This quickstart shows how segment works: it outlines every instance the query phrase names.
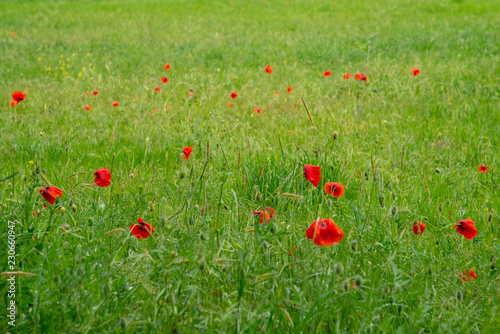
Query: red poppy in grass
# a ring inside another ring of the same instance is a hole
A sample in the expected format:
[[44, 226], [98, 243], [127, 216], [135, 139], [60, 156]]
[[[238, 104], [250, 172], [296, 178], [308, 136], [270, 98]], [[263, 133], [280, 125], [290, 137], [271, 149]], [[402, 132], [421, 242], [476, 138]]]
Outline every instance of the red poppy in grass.
[[463, 281], [468, 283], [471, 278], [475, 280], [477, 279], [477, 277], [474, 271], [475, 270], [471, 268], [468, 273], [467, 270], [464, 270], [462, 274], [461, 272], [459, 275], [462, 280]]
[[25, 95], [22, 91], [17, 91], [13, 93], [12, 97], [15, 102], [19, 103], [23, 101], [26, 97], [26, 93]]
[[252, 212], [255, 217], [256, 218], [260, 217], [259, 224], [266, 223], [266, 224], [270, 222], [272, 218], [274, 218], [276, 215], [275, 209], [274, 209], [270, 207], [266, 207], [266, 210], [260, 210], [254, 211]]
[[15, 101], [11, 101], [10, 103], [10, 107], [15, 107], [18, 103]]
[[238, 95], [237, 92], [232, 92], [231, 94], [231, 98], [235, 99]]
[[466, 219], [459, 221], [453, 228], [457, 228], [457, 232], [462, 235], [467, 239], [470, 240], [477, 236], [478, 232], [478, 231], [475, 226], [475, 222], [470, 219]]
[[170, 69], [171, 69], [171, 67], [169, 63], [166, 63], [164, 67], [165, 72], [166, 71]]
[[110, 185], [111, 183], [110, 178], [111, 180], [111, 175], [110, 171], [106, 168], [103, 168], [98, 170], [93, 174], [96, 176], [95, 179], [95, 184], [100, 187], [106, 187]]
[[356, 73], [355, 76], [355, 80], [358, 80], [367, 81], [367, 78], [365, 74], [363, 73]]
[[143, 221], [142, 218], [138, 218], [138, 224], [133, 224], [135, 225], [130, 226], [131, 234], [135, 236], [136, 238], [141, 239], [145, 239], [156, 230], [149, 224]]
[[276, 91], [275, 90], [274, 95], [279, 95], [279, 93], [280, 92]]
[[227, 106], [230, 108], [234, 106], [234, 103], [230, 102], [228, 102]]
[[261, 108], [259, 107], [255, 108], [252, 110], [258, 114], [262, 113], [261, 112]]
[[15, 32], [13, 32], [13, 36], [17, 36], [17, 33]]
[[426, 225], [423, 223], [419, 221], [417, 221], [417, 222], [413, 224], [413, 232], [417, 235], [422, 234], [424, 232]]
[[333, 73], [329, 70], [328, 70], [326, 71], [325, 71], [323, 75], [326, 77], [328, 77]]
[[271, 74], [273, 70], [271, 66], [269, 65], [267, 65], [265, 69], [266, 73], [267, 73]]
[[168, 78], [164, 77], [161, 77], [161, 82], [164, 83], [168, 83]]
[[478, 170], [481, 173], [487, 173], [488, 170], [489, 172], [490, 168], [488, 165], [483, 164], [481, 165], [480, 166]]
[[161, 93], [161, 88], [160, 87], [156, 87], [155, 90], [157, 93]]
[[325, 219], [319, 219], [313, 222], [310, 227], [306, 231], [306, 235], [308, 239], [312, 239], [316, 245], [321, 246], [332, 246], [340, 243], [343, 239], [344, 233], [337, 224], [336, 224], [329, 218]]
[[414, 76], [417, 76], [420, 72], [421, 71], [417, 68], [412, 68], [412, 72]]
[[352, 76], [351, 73], [347, 73], [344, 75], [343, 76], [344, 79], [348, 79]]
[[344, 195], [345, 192], [344, 187], [342, 183], [334, 182], [326, 182], [324, 188], [326, 193], [332, 195], [337, 198], [338, 198]]
[[116, 101], [114, 101], [112, 105], [115, 107], [119, 106], [119, 103]]
[[320, 166], [316, 166], [305, 164], [304, 166], [304, 170], [305, 178], [316, 188], [319, 184], [321, 176], [321, 168]]
[[89, 111], [92, 110], [92, 106], [91, 106], [87, 104], [86, 104], [84, 108], [85, 111]]
[[270, 207], [266, 207], [266, 212], [268, 212], [268, 215], [269, 213], [271, 219], [275, 217], [276, 217], [276, 210], [274, 208]]
[[191, 153], [192, 153], [193, 149], [193, 147], [184, 147], [183, 150], [183, 159], [188, 160]]
[[49, 203], [53, 205], [55, 202], [57, 197], [61, 198], [63, 191], [60, 189], [56, 187], [52, 186], [48, 186], [48, 187], [41, 188], [39, 191], [42, 197]]
[[293, 89], [292, 85], [291, 87], [290, 85], [287, 90], [288, 93], [291, 93]]
[[189, 91], [188, 93], [188, 97], [189, 95], [190, 97], [194, 95], [195, 94], [191, 91]]
[[37, 209], [35, 210], [37, 211], [32, 210], [32, 215], [35, 217], [42, 215], [41, 210], [43, 209], [39, 208]]
[[93, 95], [97, 95], [99, 92], [100, 91], [94, 90], [93, 93]]

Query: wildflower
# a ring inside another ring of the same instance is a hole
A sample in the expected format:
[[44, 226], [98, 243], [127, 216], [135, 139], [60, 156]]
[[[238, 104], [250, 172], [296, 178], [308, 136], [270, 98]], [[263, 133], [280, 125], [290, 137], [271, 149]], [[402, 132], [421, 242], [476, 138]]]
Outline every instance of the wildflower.
[[13, 101], [10, 102], [10, 107], [13, 107], [17, 105], [18, 103], [17, 102], [13, 100]]
[[344, 80], [345, 79], [348, 79], [352, 76], [351, 73], [347, 73], [343, 75]]
[[184, 147], [183, 150], [183, 159], [188, 160], [191, 153], [192, 153], [193, 149], [193, 147]]
[[453, 228], [457, 228], [457, 232], [462, 235], [467, 239], [470, 240], [477, 236], [478, 232], [478, 231], [475, 226], [475, 222], [470, 219], [466, 219], [458, 222]]
[[189, 97], [193, 96], [195, 94], [191, 91], [189, 91], [188, 94]]
[[483, 164], [481, 165], [480, 166], [478, 170], [479, 172], [484, 174], [491, 169], [488, 165]]
[[21, 91], [17, 91], [13, 93], [12, 97], [16, 104], [21, 102], [26, 98], [26, 94], [25, 94]]
[[266, 223], [266, 224], [270, 222], [272, 218], [273, 218], [276, 216], [276, 212], [274, 208], [268, 207], [267, 206], [265, 210], [260, 210], [254, 211], [252, 212], [255, 217], [256, 218], [260, 217], [259, 224]]
[[412, 72], [414, 76], [417, 76], [420, 72], [421, 71], [417, 68], [412, 68]]
[[112, 105], [115, 107], [119, 106], [119, 103], [116, 101], [114, 101]]
[[292, 92], [293, 88], [294, 87], [290, 86], [287, 88], [287, 92], [290, 93]]
[[89, 111], [92, 110], [92, 106], [91, 106], [87, 104], [86, 104], [84, 108], [85, 111]]
[[93, 174], [96, 176], [94, 182], [95, 180], [95, 184], [100, 187], [106, 187], [110, 185], [111, 183], [110, 178], [111, 180], [111, 175], [110, 171], [106, 168], [103, 168], [98, 170]]
[[329, 70], [325, 71], [323, 75], [325, 76], [323, 77], [328, 77], [333, 73]]
[[49, 203], [52, 205], [55, 203], [57, 197], [61, 198], [62, 196], [63, 191], [60, 189], [56, 187], [52, 186], [49, 186], [42, 188], [38, 191], [44, 199]]
[[468, 283], [471, 278], [475, 280], [477, 279], [477, 277], [474, 271], [474, 269], [469, 269], [469, 270], [468, 274], [466, 269], [465, 271], [464, 269], [463, 274], [461, 272], [459, 275], [462, 280], [463, 281]]
[[131, 234], [135, 236], [136, 238], [141, 239], [145, 239], [156, 230], [149, 224], [143, 221], [142, 218], [138, 218], [138, 224], [133, 224], [135, 225], [130, 226]]
[[95, 96], [98, 95], [99, 91], [95, 90], [94, 90], [92, 94]]
[[307, 181], [311, 183], [316, 188], [319, 184], [321, 176], [321, 168], [320, 166], [316, 166], [305, 164], [304, 167], [304, 174]]
[[234, 106], [234, 103], [230, 102], [228, 102], [227, 106], [230, 108]]
[[169, 63], [166, 63], [164, 67], [165, 72], [166, 71], [170, 69], [171, 69], [171, 67]]
[[355, 80], [358, 80], [367, 81], [367, 78], [365, 74], [363, 73], [356, 73], [355, 76]]
[[345, 191], [342, 183], [332, 182], [326, 182], [324, 188], [326, 193], [332, 195], [337, 198], [343, 196]]
[[274, 95], [279, 95], [279, 93], [280, 92], [276, 91], [275, 90]]
[[235, 99], [238, 95], [237, 92], [232, 92], [231, 94], [231, 98]]
[[273, 70], [271, 66], [269, 65], [267, 65], [265, 69], [266, 73], [271, 74]]
[[419, 221], [415, 222], [417, 223], [413, 223], [413, 232], [417, 235], [422, 234], [424, 231], [426, 227], [427, 226], [423, 223]]
[[156, 87], [155, 90], [157, 93], [161, 93], [161, 88], [160, 87]]
[[168, 78], [164, 77], [159, 78], [161, 79], [161, 82], [165, 84], [168, 83]]
[[337, 244], [341, 242], [343, 238], [344, 233], [337, 224], [336, 224], [329, 218], [325, 219], [319, 219], [313, 222], [310, 227], [306, 231], [306, 235], [308, 239], [312, 239], [315, 244], [319, 246], [332, 246]]
[[261, 108], [259, 107], [257, 107], [253, 109], [254, 112], [258, 114], [262, 113], [261, 112]]

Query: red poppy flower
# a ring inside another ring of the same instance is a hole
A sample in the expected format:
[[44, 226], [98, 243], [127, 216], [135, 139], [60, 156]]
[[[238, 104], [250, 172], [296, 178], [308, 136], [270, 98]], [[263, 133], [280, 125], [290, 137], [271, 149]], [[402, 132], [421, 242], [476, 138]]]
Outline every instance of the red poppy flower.
[[345, 79], [349, 79], [352, 75], [350, 73], [346, 73], [343, 77]]
[[15, 101], [11, 101], [10, 103], [10, 107], [13, 107], [17, 105], [18, 103]]
[[490, 167], [487, 165], [483, 164], [479, 167], [478, 171], [482, 173], [485, 173], [490, 170]]
[[171, 67], [169, 63], [166, 63], [164, 67], [165, 72], [166, 71], [170, 69], [171, 69]]
[[365, 74], [363, 73], [356, 73], [355, 76], [355, 80], [358, 80], [367, 81], [367, 78]]
[[265, 69], [266, 73], [267, 73], [271, 74], [273, 70], [272, 71], [272, 67], [269, 66], [271, 65], [267, 65]]
[[231, 98], [235, 99], [238, 95], [237, 92], [232, 92], [231, 94]]
[[138, 218], [138, 224], [133, 224], [135, 225], [130, 226], [131, 234], [135, 236], [136, 238], [141, 239], [145, 239], [156, 230], [149, 224], [143, 221], [142, 218]]
[[13, 100], [17, 102], [17, 103], [21, 102], [26, 98], [26, 94], [25, 94], [21, 91], [15, 91], [12, 96]]
[[183, 150], [183, 159], [188, 160], [191, 153], [192, 153], [193, 149], [193, 147], [184, 147]]
[[279, 93], [280, 92], [276, 91], [275, 90], [274, 95], [279, 95]]
[[168, 84], [168, 78], [164, 77], [161, 77], [161, 82], [166, 84], [167, 82]]
[[416, 235], [422, 234], [424, 232], [426, 225], [423, 223], [419, 221], [418, 220], [416, 224], [413, 224], [413, 230]]
[[463, 282], [469, 282], [470, 278], [474, 279], [475, 281], [477, 278], [477, 277], [474, 271], [475, 270], [471, 268], [467, 274], [467, 270], [464, 270], [462, 275], [462, 273], [459, 274], [459, 275]]
[[270, 222], [272, 218], [274, 218], [276, 215], [275, 209], [274, 209], [270, 207], [266, 207], [266, 210], [259, 210], [251, 212], [253, 213], [253, 214], [256, 218], [260, 217], [259, 225], [263, 223], [267, 223], [266, 224]]
[[326, 182], [324, 188], [326, 193], [332, 195], [337, 198], [343, 196], [345, 191], [342, 183], [332, 182]]
[[93, 95], [97, 95], [99, 92], [96, 90], [94, 90], [93, 93]]
[[344, 233], [337, 224], [336, 224], [329, 218], [325, 219], [319, 219], [313, 222], [310, 227], [306, 231], [306, 235], [308, 239], [312, 239], [316, 245], [321, 246], [330, 246], [335, 245], [341, 242], [343, 238]]
[[288, 93], [291, 93], [293, 89], [292, 85], [291, 87], [290, 85], [287, 90]]
[[327, 77], [328, 77], [333, 73], [329, 70], [328, 70], [324, 72], [324, 76]]
[[86, 96], [89, 96], [91, 94], [87, 92], [86, 91]]
[[319, 184], [321, 176], [321, 168], [320, 166], [316, 166], [305, 164], [304, 166], [304, 170], [305, 178], [316, 188]]
[[262, 113], [261, 112], [261, 108], [259, 107], [255, 108], [252, 110], [258, 114]]
[[478, 231], [475, 226], [475, 222], [470, 219], [466, 219], [459, 221], [453, 228], [457, 228], [457, 232], [462, 235], [467, 239], [470, 240], [477, 236], [478, 232]]
[[234, 106], [234, 103], [230, 102], [228, 102], [227, 106], [230, 108]]
[[48, 186], [48, 187], [41, 188], [39, 191], [42, 197], [49, 203], [53, 205], [55, 202], [57, 197], [61, 198], [62, 196], [63, 191], [60, 189], [56, 187], [52, 186]]
[[266, 207], [266, 210], [270, 216], [271, 219], [275, 217], [276, 217], [276, 210], [274, 208], [270, 207]]
[[87, 104], [86, 104], [84, 108], [85, 111], [89, 111], [92, 110], [92, 106], [91, 106]]
[[116, 101], [114, 101], [112, 105], [115, 107], [119, 106], [119, 103]]
[[412, 72], [414, 76], [417, 76], [420, 72], [421, 71], [417, 68], [412, 68]]
[[106, 187], [110, 185], [111, 183], [110, 178], [111, 180], [111, 175], [110, 171], [106, 168], [103, 168], [98, 170], [93, 174], [96, 176], [95, 179], [95, 184], [100, 187]]
[[192, 96], [195, 94], [191, 91], [189, 91], [188, 94], [188, 96]]
[[161, 93], [161, 88], [160, 87], [156, 87], [155, 90], [157, 93]]
[[13, 32], [13, 36], [17, 36], [17, 33], [15, 32]]

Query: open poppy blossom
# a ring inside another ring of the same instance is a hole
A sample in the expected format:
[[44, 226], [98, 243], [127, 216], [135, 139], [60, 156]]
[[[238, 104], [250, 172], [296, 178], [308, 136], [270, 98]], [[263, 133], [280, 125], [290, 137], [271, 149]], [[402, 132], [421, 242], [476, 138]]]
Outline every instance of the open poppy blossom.
[[279, 95], [279, 93], [280, 92], [276, 91], [275, 90], [274, 95]]
[[164, 77], [162, 77], [160, 78], [162, 83], [168, 83], [168, 78]]
[[189, 91], [188, 94], [189, 97], [193, 96], [195, 94], [191, 91]]
[[463, 281], [468, 283], [471, 278], [475, 280], [477, 279], [477, 277], [474, 271], [475, 270], [471, 268], [468, 273], [467, 270], [464, 270], [462, 274], [461, 272], [459, 275], [462, 280]]
[[271, 66], [269, 65], [267, 65], [265, 69], [266, 73], [271, 74], [273, 70]]
[[193, 147], [184, 147], [183, 150], [183, 159], [188, 160], [191, 153], [192, 153], [193, 149]]
[[13, 100], [13, 101], [10, 102], [10, 107], [15, 107], [18, 103], [17, 102]]
[[92, 110], [92, 106], [91, 106], [87, 104], [86, 104], [84, 108], [85, 111], [89, 111]]
[[328, 70], [326, 71], [325, 71], [323, 75], [326, 77], [328, 77], [333, 73], [329, 70]]
[[110, 171], [106, 168], [103, 168], [98, 170], [93, 174], [96, 176], [95, 179], [95, 184], [100, 187], [106, 187], [110, 185], [111, 183], [110, 178], [111, 180], [111, 175]]
[[119, 103], [116, 101], [114, 101], [112, 105], [115, 107], [119, 106]]
[[332, 195], [337, 198], [343, 196], [345, 191], [342, 183], [332, 182], [326, 182], [324, 188], [326, 193]]
[[93, 92], [94, 97], [96, 95], [98, 95], [99, 91], [95, 90]]
[[344, 80], [345, 79], [348, 79], [352, 76], [351, 73], [347, 73], [343, 75]]
[[166, 63], [164, 67], [165, 72], [166, 71], [170, 69], [171, 69], [171, 67], [169, 63]]
[[155, 90], [157, 93], [161, 93], [161, 88], [160, 87], [156, 87]]
[[56, 187], [52, 186], [48, 186], [40, 189], [39, 192], [44, 199], [49, 203], [53, 205], [55, 202], [57, 197], [61, 198], [62, 196], [63, 191], [60, 189]]
[[259, 107], [257, 107], [253, 109], [254, 112], [258, 114], [262, 113], [261, 112], [261, 108]]
[[234, 103], [230, 102], [228, 102], [227, 106], [230, 108], [234, 106]]
[[231, 94], [231, 98], [235, 99], [238, 95], [237, 92], [232, 92]]
[[16, 104], [21, 102], [25, 99], [27, 95], [25, 94], [21, 91], [17, 91], [13, 93], [12, 97]]
[[135, 236], [136, 238], [141, 239], [145, 239], [156, 230], [149, 224], [143, 221], [142, 218], [138, 218], [138, 224], [133, 224], [135, 225], [130, 226], [131, 234]]
[[367, 78], [365, 74], [363, 73], [356, 73], [355, 76], [355, 80], [358, 80], [367, 81]]
[[344, 233], [337, 224], [336, 224], [329, 218], [325, 219], [319, 219], [313, 222], [310, 227], [306, 231], [306, 235], [308, 239], [312, 239], [315, 244], [319, 246], [332, 246], [340, 243], [343, 239]]
[[291, 93], [293, 89], [292, 85], [291, 87], [290, 85], [287, 90], [288, 93]]
[[272, 218], [274, 218], [276, 215], [275, 209], [268, 207], [267, 206], [265, 210], [260, 210], [254, 211], [252, 212], [256, 219], [260, 217], [259, 224], [266, 223], [266, 224], [270, 222]]
[[421, 71], [417, 68], [412, 68], [412, 72], [414, 76], [417, 76], [420, 72]]
[[465, 219], [460, 221], [452, 228], [456, 228], [458, 233], [462, 235], [467, 239], [470, 240], [477, 236], [478, 232], [478, 231], [475, 226], [475, 222], [470, 219]]
[[321, 168], [320, 166], [316, 166], [305, 164], [304, 167], [304, 174], [307, 181], [311, 183], [316, 188], [319, 184], [321, 176]]
[[480, 166], [478, 170], [479, 172], [484, 174], [491, 169], [488, 165], [483, 164], [481, 165]]
[[413, 224], [413, 230], [414, 234], [418, 235], [423, 233], [425, 229], [426, 225], [423, 223], [419, 221], [417, 221], [417, 222]]

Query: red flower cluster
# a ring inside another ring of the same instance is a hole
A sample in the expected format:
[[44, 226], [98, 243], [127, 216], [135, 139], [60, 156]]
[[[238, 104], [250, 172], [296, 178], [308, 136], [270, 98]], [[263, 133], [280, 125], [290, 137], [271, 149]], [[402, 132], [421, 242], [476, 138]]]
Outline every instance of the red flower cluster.
[[21, 91], [17, 91], [12, 94], [12, 96], [13, 100], [10, 103], [10, 107], [14, 107], [15, 106], [21, 102], [25, 99], [27, 95], [25, 94]]
[[459, 275], [462, 280], [463, 281], [468, 283], [471, 278], [475, 280], [477, 279], [477, 277], [474, 271], [474, 269], [469, 269], [469, 272], [466, 270], [463, 271], [463, 275], [461, 272]]

